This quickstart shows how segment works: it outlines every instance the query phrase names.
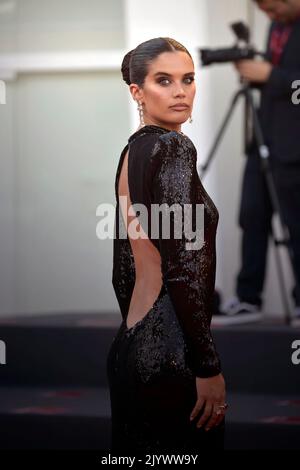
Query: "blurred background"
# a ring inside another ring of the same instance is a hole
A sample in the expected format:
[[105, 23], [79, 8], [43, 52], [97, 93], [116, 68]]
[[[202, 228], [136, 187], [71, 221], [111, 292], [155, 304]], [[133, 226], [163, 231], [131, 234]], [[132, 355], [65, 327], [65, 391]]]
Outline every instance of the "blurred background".
[[[238, 75], [231, 64], [201, 68], [198, 48], [231, 46], [235, 39], [228, 24], [241, 19], [250, 25], [254, 43], [260, 50], [265, 48], [267, 19], [250, 0], [187, 0], [184, 5], [175, 8], [170, 0], [147, 2], [132, 0], [87, 0], [83, 2], [75, 0], [0, 0], [0, 79], [6, 84], [6, 104], [0, 105], [0, 147], [1, 161], [0, 184], [0, 315], [111, 311], [118, 314], [118, 306], [111, 286], [112, 240], [98, 240], [96, 233], [96, 207], [103, 202], [114, 204], [114, 177], [119, 156], [129, 136], [138, 127], [138, 113], [127, 86], [121, 79], [120, 66], [124, 54], [139, 43], [153, 37], [170, 36], [183, 43], [190, 51], [195, 62], [197, 91], [193, 113], [194, 122], [183, 124], [182, 130], [190, 136], [197, 147], [199, 166], [205, 159], [232, 95], [239, 85]], [[225, 298], [233, 294], [235, 277], [239, 266], [239, 231], [237, 219], [242, 170], [244, 163], [242, 106], [240, 105], [203, 183], [219, 209], [220, 219], [217, 240], [217, 286]], [[264, 312], [281, 315], [282, 309], [272, 252], [270, 250]]]

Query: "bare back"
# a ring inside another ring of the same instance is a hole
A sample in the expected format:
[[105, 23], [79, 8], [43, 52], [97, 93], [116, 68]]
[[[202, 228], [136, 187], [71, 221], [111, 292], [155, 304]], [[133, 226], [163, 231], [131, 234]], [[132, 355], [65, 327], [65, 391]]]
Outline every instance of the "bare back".
[[[146, 315], [153, 305], [159, 294], [162, 284], [161, 261], [161, 257], [159, 252], [149, 238], [141, 238], [133, 239], [128, 235], [133, 254], [135, 266], [136, 277], [135, 284], [132, 295], [127, 318], [127, 327], [131, 328]], [[132, 203], [130, 198], [128, 182], [128, 151], [127, 149], [123, 162], [119, 180], [118, 191], [118, 196], [127, 196], [127, 209]], [[136, 217], [127, 214], [127, 224], [126, 228], [128, 233], [128, 226]], [[136, 230], [142, 232], [144, 237], [147, 236], [139, 223]], [[121, 204], [123, 219], [126, 220], [124, 212], [125, 208]]]

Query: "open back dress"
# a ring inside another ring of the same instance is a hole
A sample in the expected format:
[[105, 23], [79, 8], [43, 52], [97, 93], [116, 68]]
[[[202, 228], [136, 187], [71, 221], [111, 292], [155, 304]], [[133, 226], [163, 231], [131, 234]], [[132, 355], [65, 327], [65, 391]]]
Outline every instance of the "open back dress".
[[[113, 256], [112, 282], [122, 317], [122, 322], [112, 342], [107, 359], [107, 372], [110, 394], [112, 431], [111, 438], [111, 450], [116, 453], [151, 453], [176, 451], [181, 452], [223, 448], [224, 422], [209, 431], [196, 427], [197, 419], [190, 421], [189, 417], [197, 401], [196, 377], [211, 377], [221, 373], [221, 365], [210, 330], [213, 307], [216, 261], [215, 239], [219, 215], [217, 209], [201, 183], [197, 170], [197, 152], [191, 140], [181, 133], [154, 125], [146, 125], [131, 135], [121, 154], [116, 172], [115, 187], [116, 205]], [[143, 204], [147, 209], [147, 218], [140, 218], [141, 226], [160, 254], [161, 260], [162, 285], [158, 296], [147, 314], [131, 327], [127, 326], [126, 320], [135, 283], [135, 264], [132, 249], [119, 205], [118, 186], [123, 160], [128, 150], [128, 186], [132, 204]], [[197, 203], [204, 206], [203, 242], [200, 249], [187, 249], [187, 242], [192, 242], [186, 235], [183, 220], [180, 226], [181, 238], [172, 231], [175, 223], [174, 212], [170, 211], [170, 237], [163, 236], [160, 219], [154, 218], [150, 208], [155, 204], [171, 206], [176, 204], [183, 208], [187, 205], [192, 208], [192, 225], [195, 229]]]

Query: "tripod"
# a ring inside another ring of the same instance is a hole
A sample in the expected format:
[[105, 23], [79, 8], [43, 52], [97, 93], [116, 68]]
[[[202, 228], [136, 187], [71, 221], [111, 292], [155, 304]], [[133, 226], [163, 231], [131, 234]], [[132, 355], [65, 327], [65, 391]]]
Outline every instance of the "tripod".
[[[261, 168], [265, 178], [268, 191], [273, 212], [273, 219], [271, 226], [271, 234], [275, 248], [275, 255], [281, 293], [285, 311], [284, 318], [286, 324], [290, 324], [292, 319], [292, 313], [288, 298], [287, 290], [284, 278], [282, 264], [277, 248], [282, 245], [286, 247], [292, 270], [293, 280], [295, 284], [297, 293], [299, 291], [299, 281], [295, 266], [294, 254], [290, 240], [290, 234], [288, 228], [284, 222], [274, 181], [270, 165], [270, 151], [265, 143], [254, 100], [249, 83], [245, 82], [239, 90], [234, 95], [231, 103], [215, 139], [206, 161], [201, 167], [200, 177], [203, 178], [208, 168], [211, 161], [214, 156], [233, 113], [238, 102], [241, 97], [245, 97], [245, 150], [247, 147], [247, 137], [250, 123], [249, 112], [251, 112], [252, 118], [253, 136], [258, 149], [261, 163]], [[276, 229], [275, 225], [279, 225], [277, 231], [281, 233], [276, 236]], [[277, 224], [273, 221], [277, 218]]]

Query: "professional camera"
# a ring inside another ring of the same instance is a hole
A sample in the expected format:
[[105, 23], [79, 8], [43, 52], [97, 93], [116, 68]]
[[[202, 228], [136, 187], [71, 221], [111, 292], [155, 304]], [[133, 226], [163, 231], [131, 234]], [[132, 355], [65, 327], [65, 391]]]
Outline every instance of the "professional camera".
[[233, 62], [245, 59], [253, 59], [257, 55], [263, 55], [255, 50], [250, 44], [250, 32], [248, 27], [245, 23], [241, 22], [237, 22], [230, 25], [237, 38], [237, 42], [234, 46], [230, 48], [214, 49], [200, 49], [201, 57], [201, 61], [203, 66], [207, 66], [216, 63], [222, 63]]

